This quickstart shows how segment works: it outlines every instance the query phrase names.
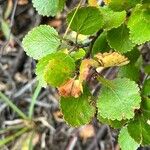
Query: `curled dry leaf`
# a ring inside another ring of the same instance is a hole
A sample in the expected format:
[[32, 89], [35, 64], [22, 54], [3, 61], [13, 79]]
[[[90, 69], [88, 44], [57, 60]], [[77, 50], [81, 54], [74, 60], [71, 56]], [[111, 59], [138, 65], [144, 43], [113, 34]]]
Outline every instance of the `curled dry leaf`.
[[80, 82], [82, 82], [86, 80], [88, 76], [90, 68], [93, 66], [97, 67], [96, 66], [98, 65], [96, 61], [92, 59], [85, 59], [81, 62], [80, 69], [80, 73], [79, 78]]
[[80, 96], [80, 95], [83, 91], [82, 83], [78, 80], [76, 80], [73, 78], [69, 80], [64, 84], [58, 88], [58, 89], [60, 96], [67, 97], [71, 96], [76, 98]]
[[104, 67], [104, 68], [116, 66], [122, 66], [128, 64], [129, 62], [128, 58], [123, 55], [120, 54], [116, 52], [111, 52], [107, 53], [107, 52], [105, 53], [99, 53], [94, 56], [96, 60], [97, 60], [100, 65], [100, 67]]

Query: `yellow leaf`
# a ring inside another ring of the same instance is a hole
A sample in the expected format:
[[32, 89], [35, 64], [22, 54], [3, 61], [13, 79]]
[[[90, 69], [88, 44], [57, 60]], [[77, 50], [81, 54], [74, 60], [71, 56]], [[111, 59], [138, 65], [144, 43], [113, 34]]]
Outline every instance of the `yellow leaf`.
[[104, 3], [107, 5], [112, 1], [110, 0], [104, 0]]
[[91, 6], [97, 7], [98, 5], [98, 0], [88, 0], [88, 4]]
[[123, 55], [116, 52], [107, 52], [109, 53], [105, 52], [107, 53], [99, 53], [94, 56], [97, 61], [99, 62], [100, 66], [101, 67], [105, 68], [109, 67], [118, 66], [122, 66], [128, 64], [129, 62], [128, 58]]

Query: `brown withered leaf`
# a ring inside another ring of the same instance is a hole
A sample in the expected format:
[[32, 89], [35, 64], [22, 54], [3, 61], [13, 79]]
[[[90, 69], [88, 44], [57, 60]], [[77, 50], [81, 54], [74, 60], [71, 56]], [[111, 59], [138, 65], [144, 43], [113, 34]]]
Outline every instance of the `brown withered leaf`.
[[95, 59], [99, 62], [100, 66], [101, 67], [105, 68], [109, 67], [118, 66], [122, 66], [128, 64], [129, 62], [128, 58], [121, 54], [116, 52], [107, 52], [109, 53], [105, 52], [107, 53], [99, 53], [94, 56]]
[[80, 82], [82, 82], [86, 80], [88, 76], [90, 68], [93, 66], [97, 66], [98, 65], [96, 61], [92, 59], [85, 59], [81, 62], [80, 69], [80, 73], [79, 78]]
[[80, 96], [80, 95], [83, 91], [82, 83], [78, 80], [76, 80], [73, 78], [71, 78], [71, 79], [66, 82], [66, 83], [59, 87], [58, 86], [59, 95], [64, 97], [68, 97], [71, 96], [76, 98]]

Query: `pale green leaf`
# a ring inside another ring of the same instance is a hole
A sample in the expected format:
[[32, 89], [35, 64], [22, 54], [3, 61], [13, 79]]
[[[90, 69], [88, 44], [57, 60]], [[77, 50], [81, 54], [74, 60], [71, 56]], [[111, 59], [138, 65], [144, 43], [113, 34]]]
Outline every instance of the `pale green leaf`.
[[62, 97], [60, 101], [60, 105], [62, 112], [64, 116], [65, 121], [70, 125], [73, 126], [77, 126], [84, 125], [90, 123], [90, 122], [94, 116], [95, 110], [95, 108], [92, 103], [93, 101], [92, 95], [90, 93], [88, 89], [85, 89], [80, 97], [76, 98], [72, 97], [64, 98]]
[[28, 56], [33, 57], [35, 59], [40, 59], [45, 56], [53, 52], [55, 52], [60, 44], [60, 40], [59, 40], [57, 31], [53, 28], [49, 26], [45, 25], [41, 25], [39, 26], [34, 28], [27, 34], [23, 40], [23, 47], [26, 52]]
[[[71, 24], [70, 28], [74, 31], [76, 31], [76, 32], [81, 34], [88, 35], [96, 33], [98, 30], [102, 28], [103, 23], [103, 19], [101, 14], [98, 8], [94, 7], [83, 7], [79, 9], [75, 15], [75, 16]], [[68, 24], [69, 24], [75, 12], [75, 10], [72, 11], [68, 14], [67, 19]]]
[[123, 24], [126, 18], [126, 11], [119, 12], [115, 12], [109, 8], [107, 7], [102, 7], [100, 10], [103, 16], [104, 22], [103, 28], [107, 30], [111, 30], [110, 29], [119, 27], [122, 23]]
[[149, 135], [150, 131], [150, 99], [144, 99], [142, 102], [141, 108], [139, 113], [137, 113], [135, 117], [128, 125], [128, 131], [131, 137], [137, 142], [143, 146], [145, 146], [150, 145], [150, 133]]
[[[37, 67], [41, 66], [41, 68], [44, 66], [47, 61], [48, 61], [47, 65], [44, 67], [43, 72], [39, 70], [41, 69], [40, 68], [38, 70], [40, 71], [39, 73], [40, 76], [44, 77], [43, 81], [47, 81], [45, 82], [52, 86], [57, 87], [61, 85], [70, 78], [71, 78], [75, 70], [75, 63], [73, 58], [72, 58], [67, 54], [60, 52], [52, 54], [48, 56], [47, 56], [45, 60], [43, 58], [41, 62], [42, 63]], [[42, 64], [43, 63], [44, 61], [44, 64]], [[48, 60], [49, 58], [49, 62]]]
[[110, 46], [117, 51], [121, 53], [125, 53], [132, 50], [135, 45], [136, 44], [133, 44], [131, 40], [129, 38], [129, 29], [125, 26], [127, 25], [122, 24], [124, 25], [121, 25], [120, 27], [112, 29], [113, 30], [108, 31], [107, 35], [107, 39]]
[[135, 109], [139, 109], [140, 107], [141, 98], [140, 95], [138, 85], [133, 81], [128, 80], [130, 79], [124, 78], [122, 79], [118, 78], [114, 80], [112, 80], [112, 84], [114, 84], [114, 88], [113, 86], [102, 87], [98, 100], [97, 104], [98, 112], [103, 118], [106, 118], [112, 120], [123, 120], [130, 119], [134, 117], [134, 113]]
[[137, 150], [137, 149], [140, 145], [136, 142], [134, 140], [129, 134], [127, 128], [128, 127], [125, 127], [121, 129], [118, 140], [119, 144], [121, 148], [121, 150]]
[[137, 5], [129, 18], [128, 25], [129, 30], [130, 28], [130, 38], [134, 43], [139, 44], [146, 43], [144, 42], [150, 41], [150, 8], [141, 7], [143, 6], [141, 5]]
[[55, 16], [57, 13], [58, 12], [62, 10], [64, 6], [65, 2], [65, 0], [32, 0], [33, 5], [36, 9], [40, 15], [47, 16]]

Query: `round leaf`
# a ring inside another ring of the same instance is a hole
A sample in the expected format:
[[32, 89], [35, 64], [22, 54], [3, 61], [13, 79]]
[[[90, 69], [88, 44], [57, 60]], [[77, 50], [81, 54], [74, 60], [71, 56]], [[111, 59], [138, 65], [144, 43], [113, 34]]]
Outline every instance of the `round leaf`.
[[101, 92], [98, 99], [97, 105], [98, 109], [98, 113], [104, 118], [106, 118], [112, 120], [121, 120], [130, 119], [134, 117], [134, 113], [135, 109], [139, 109], [140, 107], [141, 97], [140, 97], [138, 85], [133, 81], [128, 80], [130, 79], [124, 78], [122, 79], [118, 78], [112, 81], [113, 86], [102, 87]]
[[107, 39], [110, 46], [117, 51], [123, 53], [125, 53], [132, 50], [135, 45], [136, 44], [133, 44], [131, 40], [129, 38], [129, 29], [125, 26], [127, 25], [123, 25], [117, 28], [111, 29], [113, 30], [108, 31], [107, 35]]
[[150, 41], [150, 9], [146, 9], [145, 6], [143, 9], [142, 5], [137, 5], [131, 15], [128, 22], [128, 26], [130, 30], [130, 38], [134, 43], [139, 44], [146, 43], [144, 42]]
[[47, 16], [55, 16], [57, 13], [58, 12], [62, 10], [64, 6], [65, 2], [65, 0], [32, 0], [33, 5], [36, 9], [40, 15]]
[[43, 71], [44, 76], [44, 80], [49, 84], [55, 87], [57, 87], [61, 85], [70, 78], [71, 78], [75, 70], [75, 63], [73, 58], [72, 58], [68, 55], [64, 53], [58, 52], [59, 53], [55, 53], [48, 57], [51, 57], [48, 62], [44, 69], [44, 73]]
[[95, 107], [92, 105], [92, 101], [93, 101], [92, 97], [89, 91], [90, 90], [85, 89], [80, 97], [76, 98], [72, 97], [64, 98], [62, 97], [60, 101], [60, 105], [62, 112], [64, 116], [65, 121], [70, 125], [73, 126], [78, 126], [87, 124], [91, 121], [93, 116], [94, 116], [95, 111]]
[[115, 12], [108, 8], [109, 7], [104, 7], [103, 9], [103, 7], [99, 10], [101, 11], [103, 16], [104, 22], [103, 28], [107, 30], [111, 30], [110, 29], [119, 27], [125, 20], [126, 18], [126, 13], [125, 11], [119, 12]]
[[[98, 30], [102, 28], [103, 23], [103, 19], [101, 14], [98, 8], [94, 7], [83, 7], [79, 9], [78, 10], [74, 17], [70, 27], [73, 31], [77, 31], [76, 32], [81, 34], [88, 35], [96, 33]], [[68, 24], [69, 24], [75, 12], [75, 10], [74, 10], [68, 14], [67, 19]]]
[[57, 31], [53, 28], [49, 26], [43, 25], [39, 25], [41, 26], [36, 27], [29, 32], [25, 37], [23, 40], [23, 46], [28, 56], [33, 57], [35, 59], [40, 59], [45, 56], [53, 52], [55, 52], [60, 44], [60, 40], [58, 39], [58, 35]]

